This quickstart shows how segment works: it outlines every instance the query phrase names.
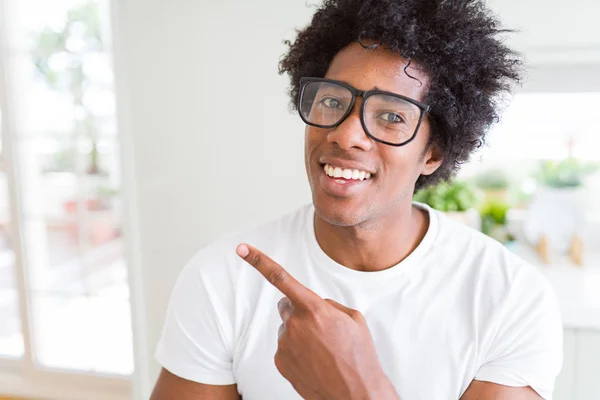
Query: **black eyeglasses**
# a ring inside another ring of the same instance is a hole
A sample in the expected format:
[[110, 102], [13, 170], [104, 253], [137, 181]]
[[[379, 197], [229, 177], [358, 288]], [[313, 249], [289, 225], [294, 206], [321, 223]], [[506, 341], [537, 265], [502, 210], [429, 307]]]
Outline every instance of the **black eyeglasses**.
[[379, 90], [361, 91], [343, 82], [323, 78], [301, 77], [300, 82], [300, 90], [298, 108], [300, 116], [305, 123], [312, 126], [323, 128], [333, 128], [339, 126], [351, 112], [357, 95], [362, 97], [361, 122], [367, 136], [378, 142], [393, 146], [404, 146], [414, 139], [423, 120], [424, 114], [430, 111], [430, 106], [420, 102], [398, 94]]

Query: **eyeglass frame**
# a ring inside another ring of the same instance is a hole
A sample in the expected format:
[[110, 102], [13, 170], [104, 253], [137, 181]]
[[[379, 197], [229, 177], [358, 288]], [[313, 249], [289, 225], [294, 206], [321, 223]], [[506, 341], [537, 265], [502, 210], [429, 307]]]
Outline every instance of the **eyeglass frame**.
[[[308, 125], [321, 128], [328, 129], [334, 128], [340, 125], [351, 113], [357, 96], [362, 97], [363, 101], [360, 113], [361, 124], [366, 135], [377, 142], [396, 147], [400, 147], [406, 145], [415, 139], [425, 115], [430, 112], [431, 106], [421, 102], [402, 95], [386, 91], [376, 90], [359, 90], [344, 82], [326, 78], [310, 77], [301, 77], [297, 108], [301, 119]], [[365, 112], [367, 99], [372, 96], [379, 94], [398, 98], [408, 102], [418, 107], [421, 111], [418, 123], [412, 136], [407, 140], [401, 143], [394, 143], [383, 140], [376, 137], [370, 133], [366, 125], [365, 118]], [[347, 110], [337, 123], [330, 125], [323, 125], [310, 122], [302, 115], [302, 101], [306, 85], [312, 82], [322, 82], [334, 84], [341, 86], [349, 90], [352, 94], [352, 98]]]

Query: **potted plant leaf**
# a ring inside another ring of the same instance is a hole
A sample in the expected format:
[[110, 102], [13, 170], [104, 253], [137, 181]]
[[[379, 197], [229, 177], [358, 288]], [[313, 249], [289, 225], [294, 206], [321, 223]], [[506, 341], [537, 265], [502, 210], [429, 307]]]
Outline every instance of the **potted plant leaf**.
[[[70, 98], [76, 118], [74, 132], [75, 136], [84, 137], [90, 142], [89, 151], [85, 168], [85, 172], [90, 175], [104, 174], [99, 163], [97, 117], [86, 100], [86, 92], [93, 83], [86, 69], [86, 64], [90, 58], [102, 52], [104, 48], [101, 33], [99, 6], [95, 2], [89, 1], [73, 8], [68, 11], [64, 24], [58, 29], [46, 27], [39, 32], [34, 33], [35, 46], [32, 51], [32, 61], [37, 74], [50, 89]], [[65, 151], [70, 152], [74, 149], [74, 143], [62, 143]]]
[[[37, 75], [49, 89], [70, 100], [74, 120], [72, 132], [57, 142], [59, 150], [45, 160], [42, 171], [49, 175], [58, 172], [65, 172], [76, 175], [79, 191], [63, 201], [64, 212], [71, 216], [70, 229], [77, 241], [81, 235], [79, 231], [85, 228], [84, 235], [90, 236], [93, 242], [100, 242], [113, 236], [115, 213], [112, 196], [105, 190], [110, 178], [103, 161], [99, 127], [105, 115], [95, 99], [105, 83], [95, 75], [94, 70], [90, 65], [98, 66], [107, 61], [102, 55], [105, 50], [101, 29], [100, 9], [97, 2], [90, 1], [76, 4], [68, 10], [61, 24], [51, 27], [47, 26], [37, 32], [32, 32], [34, 47], [32, 51], [32, 63]], [[85, 158], [79, 163], [81, 152], [85, 152]], [[80, 218], [82, 211], [86, 218]], [[81, 223], [85, 219], [88, 223]]]
[[479, 210], [481, 217], [481, 231], [485, 234], [493, 238], [506, 245], [514, 240], [513, 236], [509, 231], [507, 225], [507, 215], [511, 207], [507, 202], [497, 199], [487, 199], [481, 206]]
[[448, 182], [444, 181], [436, 185], [425, 188], [417, 192], [413, 197], [414, 201], [426, 204], [435, 209], [443, 212], [452, 218], [461, 221], [474, 228], [479, 230], [479, 213], [475, 208], [479, 198], [476, 189], [470, 182], [456, 180]]

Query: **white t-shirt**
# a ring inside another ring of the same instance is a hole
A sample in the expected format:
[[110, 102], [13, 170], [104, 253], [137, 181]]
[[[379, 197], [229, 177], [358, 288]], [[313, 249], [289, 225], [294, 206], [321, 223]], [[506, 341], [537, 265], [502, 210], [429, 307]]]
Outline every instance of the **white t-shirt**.
[[293, 213], [254, 228], [227, 235], [197, 253], [183, 270], [173, 291], [156, 357], [160, 364], [171, 373], [191, 381], [214, 385], [235, 384], [244, 400], [301, 399], [290, 384], [274, 366], [278, 329], [281, 323], [276, 304], [282, 296], [262, 275], [236, 255], [235, 248], [241, 242], [252, 244], [279, 263], [299, 281], [322, 297], [333, 299], [364, 314], [374, 341], [381, 365], [403, 400], [459, 399], [473, 379], [511, 386], [530, 386], [545, 399], [551, 399], [555, 379], [562, 365], [562, 329], [558, 306], [553, 290], [540, 273], [495, 241], [424, 205], [430, 216], [430, 225], [423, 240], [407, 258], [394, 267], [378, 272], [362, 272], [347, 268], [333, 261], [320, 248], [314, 235], [314, 206], [308, 205]]

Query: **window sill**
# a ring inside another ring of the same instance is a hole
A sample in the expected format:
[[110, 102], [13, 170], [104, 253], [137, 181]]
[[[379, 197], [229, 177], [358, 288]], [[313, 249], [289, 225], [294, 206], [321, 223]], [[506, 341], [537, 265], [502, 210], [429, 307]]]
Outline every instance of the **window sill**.
[[128, 400], [132, 399], [131, 384], [129, 377], [118, 377], [96, 376], [76, 372], [42, 371], [34, 371], [29, 374], [23, 372], [23, 366], [21, 360], [1, 360], [0, 367], [0, 396], [12, 396], [20, 398], [33, 398], [41, 400], [47, 399], [76, 400]]

